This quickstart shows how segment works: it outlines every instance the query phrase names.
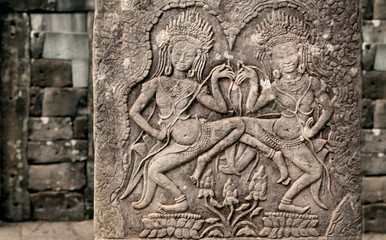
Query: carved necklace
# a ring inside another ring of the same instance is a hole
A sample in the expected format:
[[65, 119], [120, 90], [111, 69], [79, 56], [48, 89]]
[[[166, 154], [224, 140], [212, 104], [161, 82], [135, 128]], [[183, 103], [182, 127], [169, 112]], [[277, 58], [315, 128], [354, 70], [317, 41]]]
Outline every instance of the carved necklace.
[[304, 89], [306, 87], [303, 81], [302, 80], [302, 76], [299, 76], [294, 79], [289, 79], [289, 80], [282, 78], [278, 81], [277, 80], [277, 84], [281, 89], [294, 95], [300, 94]]
[[161, 80], [163, 88], [164, 88], [166, 93], [171, 97], [174, 99], [179, 99], [184, 97], [191, 93], [195, 88], [194, 83], [193, 85], [190, 81], [182, 80], [178, 80], [176, 81], [170, 78], [165, 78]]

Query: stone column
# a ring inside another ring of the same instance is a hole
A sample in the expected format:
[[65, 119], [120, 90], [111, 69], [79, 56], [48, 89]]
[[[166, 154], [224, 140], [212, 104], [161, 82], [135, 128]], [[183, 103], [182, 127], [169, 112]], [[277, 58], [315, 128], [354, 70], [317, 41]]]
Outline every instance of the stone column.
[[361, 96], [359, 56], [359, 1], [343, 0], [258, 0], [254, 1], [182, 0], [153, 1], [99, 0], [96, 7], [94, 39], [94, 86], [95, 192], [95, 227], [97, 239], [183, 238], [188, 239], [214, 238], [304, 239], [357, 239], [361, 237], [362, 225], [361, 199], [360, 124], [360, 100]]
[[2, 188], [1, 201], [1, 208], [2, 216], [6, 219], [16, 221], [28, 220], [30, 216], [30, 203], [29, 194], [27, 189], [28, 185], [27, 140], [27, 126], [29, 111], [30, 62], [29, 47], [29, 33], [30, 31], [29, 18], [27, 14], [6, 14], [3, 21], [1, 52], [1, 117], [1, 184]]

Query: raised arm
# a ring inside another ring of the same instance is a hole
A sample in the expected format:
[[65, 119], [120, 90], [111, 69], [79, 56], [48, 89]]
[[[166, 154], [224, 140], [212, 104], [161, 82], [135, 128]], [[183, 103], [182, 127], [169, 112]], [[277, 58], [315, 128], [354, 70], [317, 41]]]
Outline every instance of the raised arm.
[[271, 85], [268, 78], [260, 80], [260, 84], [262, 88], [261, 94], [259, 96], [259, 88], [258, 77], [254, 69], [250, 67], [245, 66], [241, 72], [240, 72], [236, 78], [235, 82], [238, 86], [244, 81], [249, 81], [249, 90], [248, 97], [246, 103], [246, 113], [252, 113], [257, 111], [275, 99], [275, 97], [271, 88]]
[[221, 113], [227, 113], [228, 109], [225, 101], [220, 89], [218, 81], [221, 78], [228, 78], [232, 79], [234, 78], [234, 74], [232, 70], [227, 66], [225, 64], [218, 66], [215, 68], [211, 78], [211, 82], [212, 94], [214, 95], [210, 95], [206, 93], [206, 89], [204, 87], [202, 90], [198, 95], [197, 98], [198, 101], [208, 108], [214, 111]]
[[158, 140], [164, 140], [166, 136], [166, 130], [164, 129], [158, 130], [150, 125], [146, 119], [141, 115], [142, 112], [150, 102], [153, 98], [157, 90], [157, 80], [154, 80], [154, 79], [149, 82], [142, 85], [142, 89], [140, 94], [132, 106], [131, 110], [130, 110], [129, 114], [135, 123], [142, 129], [150, 135]]

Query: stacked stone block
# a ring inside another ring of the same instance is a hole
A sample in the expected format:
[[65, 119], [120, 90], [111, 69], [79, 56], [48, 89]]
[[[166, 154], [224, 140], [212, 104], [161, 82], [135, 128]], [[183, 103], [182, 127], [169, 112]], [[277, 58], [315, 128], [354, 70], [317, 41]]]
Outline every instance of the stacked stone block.
[[363, 38], [362, 53], [363, 87], [363, 99], [362, 126], [363, 130], [362, 139], [362, 154], [364, 178], [363, 181], [364, 199], [364, 222], [365, 232], [377, 232], [386, 233], [386, 133], [386, 0], [369, 0], [363, 1], [363, 5], [362, 40]]
[[28, 152], [28, 159], [30, 164], [29, 173], [29, 182], [28, 187], [31, 194], [31, 211], [33, 219], [52, 220], [83, 220], [85, 213], [85, 201], [84, 192], [86, 185], [86, 167], [88, 155], [88, 120], [89, 116], [88, 103], [88, 91], [90, 54], [89, 49], [89, 39], [87, 31], [87, 13], [31, 13], [31, 47], [34, 51], [31, 63], [31, 88], [35, 94], [30, 97], [30, 118], [28, 128], [29, 133]]
[[1, 184], [1, 219], [16, 221], [27, 220], [82, 220], [93, 216], [93, 166], [91, 117], [92, 89], [89, 90], [91, 61], [91, 42], [94, 4], [94, 0], [59, 0], [53, 1], [45, 0], [17, 1], [0, 0], [1, 25], [3, 54], [1, 64], [2, 93], [1, 100], [1, 128], [3, 133], [10, 133], [1, 135]]

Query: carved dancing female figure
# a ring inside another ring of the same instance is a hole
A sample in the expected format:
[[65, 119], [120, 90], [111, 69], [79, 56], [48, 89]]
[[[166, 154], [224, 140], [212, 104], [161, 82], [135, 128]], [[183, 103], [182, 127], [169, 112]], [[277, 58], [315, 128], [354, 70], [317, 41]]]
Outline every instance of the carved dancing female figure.
[[[285, 157], [304, 172], [291, 186], [280, 201], [279, 210], [301, 214], [305, 212], [311, 207], [302, 207], [291, 204], [294, 197], [307, 187], [311, 185], [311, 193], [314, 200], [321, 208], [328, 209], [319, 199], [319, 192], [324, 169], [328, 178], [329, 174], [323, 162], [328, 151], [323, 148], [327, 141], [319, 138], [313, 139], [327, 123], [333, 114], [332, 102], [320, 80], [307, 74], [306, 69], [306, 49], [309, 36], [308, 29], [302, 20], [294, 16], [288, 16], [285, 12], [275, 11], [267, 19], [257, 26], [257, 35], [253, 38], [257, 41], [259, 48], [257, 57], [267, 69], [269, 60], [274, 69], [272, 74], [275, 79], [271, 86], [269, 79], [260, 81], [267, 86], [258, 98], [255, 90], [258, 86], [258, 76], [252, 68], [245, 68], [243, 72], [236, 77], [236, 84], [240, 84], [243, 80], [250, 79], [250, 91], [247, 106], [249, 112], [255, 112], [275, 98], [281, 109], [281, 117], [274, 121], [271, 129], [263, 129], [256, 118], [243, 118], [246, 128], [246, 134], [241, 139], [261, 145], [262, 143], [282, 153]], [[322, 114], [315, 120], [312, 114], [319, 103], [323, 110]], [[266, 79], [268, 74], [265, 72]]]
[[[165, 173], [197, 158], [200, 159], [200, 154], [206, 152], [206, 156], [214, 156], [236, 142], [244, 132], [245, 128], [243, 121], [239, 118], [226, 119], [214, 122], [206, 122], [190, 115], [189, 108], [194, 101], [198, 101], [206, 107], [220, 113], [226, 113], [228, 109], [219, 88], [218, 80], [222, 78], [234, 79], [234, 74], [229, 67], [222, 65], [214, 68], [209, 76], [212, 94], [208, 94], [204, 84], [207, 79], [200, 84], [203, 70], [210, 50], [213, 44], [213, 34], [211, 26], [194, 11], [187, 11], [172, 19], [165, 29], [161, 32], [159, 48], [159, 61], [157, 70], [154, 77], [149, 81], [143, 84], [141, 92], [130, 110], [130, 115], [137, 125], [153, 138], [165, 142], [162, 147], [154, 152], [150, 151], [143, 161], [143, 173], [144, 181], [141, 200], [132, 204], [134, 208], [139, 209], [147, 207], [151, 202], [155, 194], [158, 185], [174, 197], [175, 203], [171, 205], [159, 205], [159, 212], [182, 212], [187, 210], [188, 204], [185, 196], [172, 180], [167, 177]], [[155, 128], [140, 114], [154, 98], [159, 112], [160, 122], [159, 129]], [[126, 189], [120, 199], [127, 197], [136, 186], [131, 186]]]

